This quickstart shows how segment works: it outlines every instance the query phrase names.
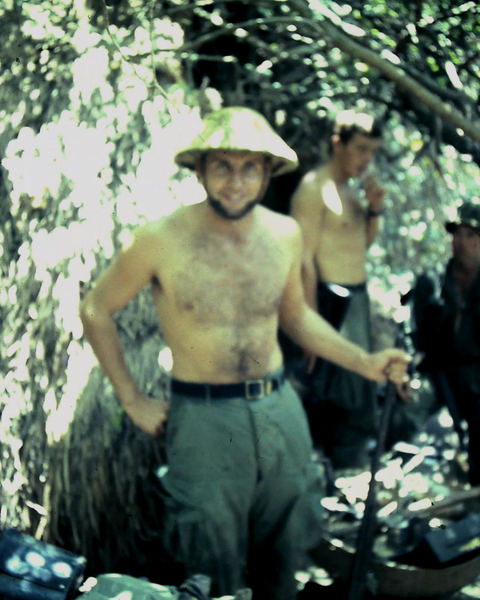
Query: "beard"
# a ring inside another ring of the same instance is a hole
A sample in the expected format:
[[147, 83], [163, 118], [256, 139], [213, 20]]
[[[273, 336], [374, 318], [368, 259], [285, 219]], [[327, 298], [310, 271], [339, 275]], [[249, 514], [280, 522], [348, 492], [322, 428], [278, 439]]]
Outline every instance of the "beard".
[[249, 202], [244, 206], [236, 212], [232, 212], [227, 209], [220, 201], [214, 198], [208, 194], [207, 199], [210, 206], [217, 215], [227, 220], [240, 220], [252, 211], [259, 201], [259, 199], [257, 198]]

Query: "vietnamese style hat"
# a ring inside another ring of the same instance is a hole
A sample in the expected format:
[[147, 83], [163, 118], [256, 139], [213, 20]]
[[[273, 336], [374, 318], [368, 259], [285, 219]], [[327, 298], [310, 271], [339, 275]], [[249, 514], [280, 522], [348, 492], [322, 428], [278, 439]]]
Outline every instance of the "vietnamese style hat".
[[446, 222], [445, 227], [448, 232], [453, 233], [458, 226], [462, 225], [470, 227], [474, 229], [480, 229], [480, 204], [474, 204], [466, 201], [458, 210], [456, 221]]
[[177, 153], [174, 161], [179, 165], [194, 169], [198, 158], [207, 152], [213, 150], [225, 150], [259, 152], [271, 158], [273, 165], [272, 176], [283, 174], [295, 170], [298, 165], [298, 159], [295, 151], [288, 146], [260, 113], [245, 107], [227, 107], [209, 114], [204, 120], [203, 130], [187, 148]]

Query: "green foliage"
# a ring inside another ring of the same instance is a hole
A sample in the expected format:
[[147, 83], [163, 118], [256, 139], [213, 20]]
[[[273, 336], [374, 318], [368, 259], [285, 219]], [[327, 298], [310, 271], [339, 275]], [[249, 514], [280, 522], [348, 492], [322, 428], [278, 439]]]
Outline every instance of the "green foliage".
[[[376, 297], [390, 313], [417, 272], [447, 259], [449, 242], [442, 224], [455, 204], [478, 194], [478, 149], [447, 123], [438, 123], [427, 110], [368, 63], [338, 49], [302, 12], [311, 5], [320, 24], [325, 19], [338, 31], [389, 60], [473, 121], [478, 120], [480, 18], [476, 2], [409, 3], [398, 0], [341, 3], [294, 0], [241, 1], [179, 0], [152, 1], [52, 0], [28, 3], [11, 0], [0, 4], [0, 153], [2, 160], [0, 191], [0, 330], [0, 434], [2, 497], [1, 522], [60, 540], [56, 525], [66, 515], [74, 530], [72, 545], [78, 550], [104, 534], [94, 516], [105, 507], [105, 495], [114, 488], [118, 505], [122, 500], [122, 484], [131, 486], [133, 458], [121, 453], [140, 446], [123, 443], [124, 425], [111, 391], [94, 370], [95, 360], [83, 341], [78, 312], [79, 300], [137, 224], [162, 216], [181, 204], [200, 199], [197, 183], [173, 166], [173, 154], [199, 122], [200, 113], [219, 101], [209, 84], [219, 90], [225, 104], [244, 103], [263, 112], [299, 153], [303, 171], [323, 158], [330, 116], [342, 107], [357, 106], [385, 119], [385, 140], [376, 167], [389, 192], [382, 234], [371, 251], [370, 270]], [[146, 364], [136, 345], [157, 328], [151, 305], [143, 296], [117, 319], [124, 338]], [[145, 386], [156, 377], [161, 339], [149, 336], [149, 370], [135, 366]], [[105, 479], [91, 477], [93, 460]], [[126, 542], [129, 525], [125, 522], [118, 545]], [[85, 488], [90, 492], [84, 507], [78, 497]], [[118, 516], [109, 497], [112, 523]]]
[[[407, 282], [422, 269], [448, 257], [448, 238], [442, 225], [452, 208], [464, 199], [478, 196], [480, 149], [478, 145], [465, 143], [464, 136], [446, 123], [439, 123], [428, 110], [370, 65], [338, 49], [327, 35], [317, 35], [311, 21], [332, 23], [341, 34], [371, 49], [447, 103], [459, 109], [466, 117], [479, 118], [478, 100], [480, 93], [478, 70], [480, 48], [473, 34], [478, 33], [480, 8], [473, 2], [446, 2], [436, 5], [425, 3], [406, 3], [401, 0], [340, 3], [327, 0], [287, 1], [265, 3], [229, 2], [214, 4], [223, 21], [248, 30], [251, 51], [226, 80], [205, 62], [196, 82], [208, 74], [230, 104], [245, 103], [264, 112], [299, 153], [302, 172], [326, 156], [321, 143], [329, 135], [328, 120], [339, 109], [354, 106], [371, 112], [385, 121], [384, 143], [377, 162], [377, 170], [388, 188], [388, 211], [381, 236], [371, 254], [372, 272], [389, 287], [395, 284], [399, 272]], [[228, 35], [235, 36], [209, 18], [213, 9], [213, 3], [203, 2], [201, 14], [196, 8], [198, 3], [180, 3], [172, 17], [183, 20], [186, 39], [199, 54], [207, 50], [219, 60], [231, 49]], [[311, 20], [305, 18], [309, 8], [315, 12]]]
[[[116, 400], [106, 384], [99, 384], [95, 369], [96, 361], [84, 340], [79, 314], [79, 300], [134, 228], [145, 221], [163, 216], [199, 193], [194, 181], [179, 171], [172, 161], [176, 146], [182, 144], [183, 126], [198, 127], [197, 97], [178, 78], [179, 61], [170, 53], [161, 53], [157, 64], [164, 69], [164, 89], [151, 63], [152, 51], [183, 43], [182, 29], [169, 20], [130, 17], [131, 28], [116, 26], [109, 30], [91, 25], [94, 20], [81, 2], [74, 3], [78, 12], [72, 16], [70, 2], [59, 1], [14, 4], [0, 8], [0, 16], [5, 42], [0, 53], [0, 154], [2, 158], [0, 257], [0, 325], [2, 338], [0, 368], [0, 433], [2, 497], [2, 523], [57, 540], [58, 526], [70, 501], [67, 491], [79, 480], [78, 470], [91, 468], [88, 451], [70, 448], [71, 429], [75, 418], [88, 430], [97, 466], [107, 459], [112, 436], [124, 435]], [[143, 295], [129, 311], [118, 316], [122, 334], [131, 346], [148, 331], [158, 332], [149, 354], [158, 377], [153, 376], [145, 358], [140, 379], [149, 372], [147, 387], [159, 384], [158, 353], [162, 346], [151, 304]], [[78, 542], [86, 517], [99, 511], [98, 484], [95, 495], [77, 513], [80, 523], [70, 514]], [[84, 539], [92, 543], [96, 534], [86, 527]], [[68, 466], [71, 460], [78, 474], [71, 476]]]

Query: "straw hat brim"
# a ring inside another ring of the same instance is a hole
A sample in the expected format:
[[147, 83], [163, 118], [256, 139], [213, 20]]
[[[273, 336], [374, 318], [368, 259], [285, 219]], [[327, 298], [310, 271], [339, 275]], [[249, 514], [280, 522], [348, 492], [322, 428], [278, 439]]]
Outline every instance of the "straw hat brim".
[[253, 150], [250, 148], [233, 148], [224, 147], [220, 148], [213, 148], [199, 149], [197, 148], [187, 149], [181, 152], [175, 157], [175, 161], [179, 166], [183, 166], [191, 169], [195, 169], [199, 158], [206, 153], [215, 150], [234, 151], [259, 152], [271, 158], [273, 165], [272, 176], [276, 176], [292, 172], [298, 168], [298, 159], [296, 155], [288, 158], [284, 156], [280, 156], [263, 150]]
[[263, 115], [245, 107], [228, 107], [211, 114], [205, 119], [203, 131], [190, 143], [188, 147], [178, 152], [174, 161], [179, 165], [194, 169], [199, 158], [206, 153], [214, 150], [253, 152], [260, 153], [270, 157], [273, 163], [272, 176], [289, 173], [298, 167], [298, 158], [296, 153], [275, 131]]

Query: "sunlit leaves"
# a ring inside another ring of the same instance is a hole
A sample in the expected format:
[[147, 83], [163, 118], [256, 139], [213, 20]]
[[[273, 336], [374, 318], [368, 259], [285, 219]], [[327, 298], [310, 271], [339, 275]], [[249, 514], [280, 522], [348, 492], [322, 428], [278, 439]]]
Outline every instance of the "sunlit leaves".
[[363, 29], [356, 25], [349, 23], [344, 23], [342, 29], [348, 34], [354, 37], [362, 37], [366, 35], [366, 33]]
[[430, 56], [428, 57], [427, 58], [427, 63], [433, 72], [437, 72], [439, 71], [439, 67], [434, 57]]
[[423, 141], [420, 139], [416, 139], [418, 140], [413, 140], [410, 145], [410, 147], [413, 152], [417, 152], [423, 148]]
[[[183, 133], [198, 124], [196, 101], [180, 82], [164, 99], [156, 86], [156, 75], [179, 82], [200, 54], [178, 56], [174, 51], [184, 43], [181, 25], [162, 18], [155, 3], [141, 0], [120, 3], [118, 20], [110, 26], [111, 36], [85, 14], [75, 15], [70, 1], [51, 0], [43, 2], [16, 2], [22, 13], [18, 25], [3, 17], [0, 82], [0, 148], [2, 152], [8, 210], [0, 232], [0, 310], [5, 326], [0, 380], [2, 419], [0, 442], [9, 448], [11, 460], [21, 469], [15, 439], [22, 416], [36, 410], [36, 419], [44, 419], [49, 441], [62, 439], [73, 417], [76, 401], [94, 363], [81, 343], [78, 316], [79, 296], [111, 258], [126, 233], [139, 223], [171, 212], [182, 200], [198, 202], [201, 191], [194, 177], [186, 177], [173, 166], [173, 155]], [[387, 208], [380, 237], [372, 250], [369, 267], [384, 287], [402, 287], [415, 270], [443, 261], [449, 252], [443, 224], [445, 213], [464, 193], [467, 197], [480, 187], [476, 165], [468, 164], [452, 149], [443, 148], [440, 157], [407, 98], [369, 66], [331, 46], [329, 39], [314, 35], [308, 25], [296, 21], [289, 26], [264, 26], [262, 31], [239, 29], [233, 34], [248, 45], [256, 35], [259, 41], [244, 69], [240, 57], [227, 54], [243, 103], [256, 103], [303, 147], [305, 159], [315, 159], [320, 137], [314, 126], [340, 108], [353, 105], [390, 115], [376, 169], [388, 188]], [[421, 3], [420, 15], [415, 13], [414, 4], [392, 0], [336, 2], [321, 1], [321, 5], [332, 10], [344, 31], [395, 64], [418, 70], [420, 84], [427, 76], [442, 89], [458, 92], [460, 81], [464, 92], [476, 100], [479, 94], [478, 39], [480, 31], [476, 2]], [[212, 32], [228, 22], [229, 3], [203, 3], [196, 16]], [[259, 4], [263, 16], [294, 16], [289, 1]], [[176, 0], [168, 3], [187, 24], [193, 2]], [[13, 473], [5, 488], [15, 493], [29, 482]], [[14, 4], [2, 2], [0, 17]], [[476, 107], [466, 107], [476, 119]]]
[[25, 3], [24, 8], [25, 15], [28, 17], [23, 23], [22, 30], [25, 35], [37, 41], [46, 39], [47, 38], [52, 38], [55, 40], [61, 40], [64, 36], [64, 29], [54, 24], [56, 19], [53, 16], [52, 12], [39, 5], [31, 3]]
[[356, 62], [355, 64], [355, 68], [359, 71], [363, 73], [365, 73], [369, 71], [369, 67], [367, 64], [360, 62]]
[[[166, 100], [152, 84], [154, 72], [151, 59], [177, 78], [180, 60], [167, 50], [182, 43], [183, 33], [178, 25], [157, 18], [151, 23], [145, 16], [133, 29], [113, 27], [116, 44], [104, 29], [96, 29], [87, 18], [75, 23], [71, 5], [62, 0], [37, 3], [21, 3], [21, 20], [3, 19], [4, 42], [0, 54], [0, 141], [3, 175], [0, 245], [0, 319], [2, 323], [2, 346], [0, 366], [0, 445], [3, 453], [0, 469], [4, 492], [14, 494], [2, 503], [2, 520], [27, 531], [31, 525], [29, 512], [17, 499], [32, 497], [32, 485], [44, 482], [34, 493], [41, 498], [48, 468], [45, 445], [60, 441], [67, 432], [75, 412], [77, 400], [96, 362], [82, 340], [82, 327], [77, 313], [82, 289], [91, 285], [99, 269], [105, 267], [118, 249], [121, 229], [136, 227], [140, 222], [172, 211], [182, 201], [184, 175], [173, 164], [173, 151], [180, 138], [180, 123], [186, 124], [191, 113], [188, 91], [178, 84]], [[26, 418], [30, 423], [27, 447], [20, 461], [15, 443], [22, 443], [22, 426]], [[198, 197], [198, 184], [197, 195], [186, 190], [189, 202]], [[0, 19], [8, 7], [4, 2], [0, 8]]]
[[450, 80], [454, 88], [460, 89], [463, 87], [461, 82], [457, 71], [454, 64], [450, 61], [446, 61], [445, 65], [445, 69], [446, 73]]

